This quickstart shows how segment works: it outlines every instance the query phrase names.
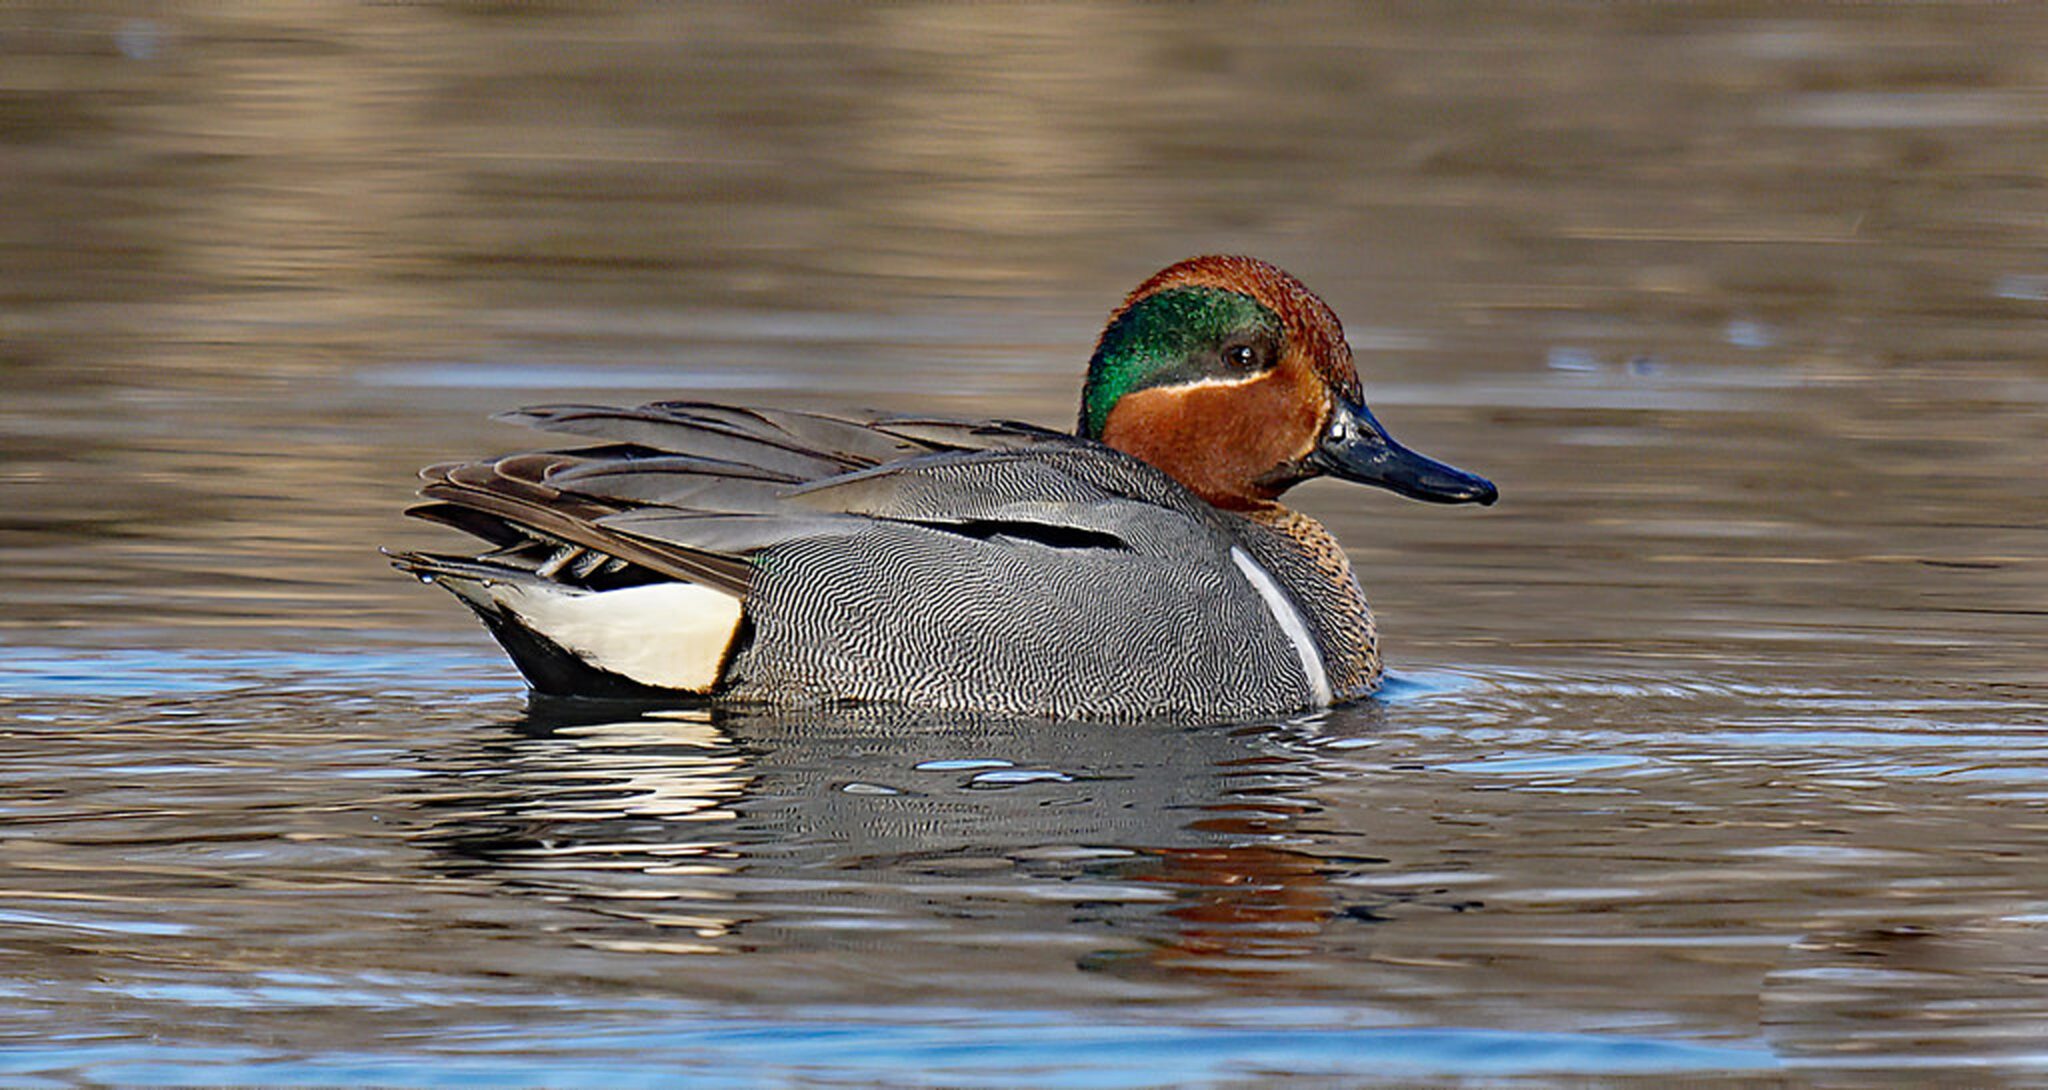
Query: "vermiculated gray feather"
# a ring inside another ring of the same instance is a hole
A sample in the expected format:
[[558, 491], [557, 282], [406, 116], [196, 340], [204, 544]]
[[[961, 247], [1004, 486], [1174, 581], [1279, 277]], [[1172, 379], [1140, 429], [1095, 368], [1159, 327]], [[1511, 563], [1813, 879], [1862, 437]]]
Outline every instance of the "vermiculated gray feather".
[[[541, 578], [591, 589], [663, 579], [698, 581], [743, 596], [746, 625], [723, 666], [716, 691], [727, 698], [785, 701], [881, 700], [1022, 715], [1130, 717], [1183, 713], [1238, 717], [1311, 704], [1314, 690], [1289, 636], [1231, 558], [1235, 548], [1267, 567], [1318, 634], [1336, 629], [1336, 611], [1316, 598], [1312, 568], [1277, 532], [1213, 509], [1156, 468], [1095, 442], [1027, 425], [898, 417], [855, 418], [668, 401], [635, 409], [556, 405], [504, 417], [605, 444], [432, 469], [417, 514], [473, 533], [500, 548], [490, 559], [402, 555], [399, 564], [444, 581]], [[563, 543], [627, 562], [625, 567], [564, 562]], [[561, 673], [522, 665], [538, 687]]]

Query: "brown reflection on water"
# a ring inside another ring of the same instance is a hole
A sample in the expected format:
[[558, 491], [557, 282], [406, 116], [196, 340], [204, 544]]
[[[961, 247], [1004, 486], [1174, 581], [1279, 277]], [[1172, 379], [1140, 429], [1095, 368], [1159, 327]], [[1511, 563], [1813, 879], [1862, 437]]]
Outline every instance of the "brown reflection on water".
[[1156, 856], [1158, 870], [1145, 878], [1179, 889], [1181, 903], [1165, 913], [1179, 925], [1171, 941], [1146, 952], [1145, 960], [1150, 966], [1177, 971], [1240, 973], [1271, 971], [1276, 960], [1310, 955], [1316, 948], [1315, 935], [1337, 911], [1325, 882], [1327, 863], [1311, 854], [1257, 845], [1208, 849], [1161, 850]]
[[1147, 948], [1141, 960], [1148, 969], [1175, 972], [1255, 974], [1293, 969], [1288, 959], [1314, 956], [1325, 928], [1371, 918], [1370, 911], [1349, 912], [1328, 882], [1339, 864], [1316, 853], [1280, 845], [1288, 840], [1302, 841], [1301, 820], [1323, 812], [1320, 806], [1299, 794], [1310, 785], [1295, 760], [1269, 754], [1231, 760], [1222, 771], [1239, 782], [1233, 795], [1209, 803], [1190, 816], [1189, 829], [1214, 837], [1218, 844], [1188, 848], [1162, 847], [1146, 852], [1142, 869], [1133, 868], [1133, 877], [1176, 890], [1176, 905], [1163, 913], [1176, 924], [1170, 937]]

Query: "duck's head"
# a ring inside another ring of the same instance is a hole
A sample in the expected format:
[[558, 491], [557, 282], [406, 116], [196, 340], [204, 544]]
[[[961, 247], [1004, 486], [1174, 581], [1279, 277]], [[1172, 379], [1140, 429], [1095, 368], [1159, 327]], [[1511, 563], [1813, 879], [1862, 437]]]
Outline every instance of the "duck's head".
[[1083, 390], [1079, 431], [1165, 471], [1212, 505], [1241, 512], [1269, 506], [1290, 486], [1322, 474], [1383, 487], [1409, 497], [1440, 503], [1494, 503], [1498, 492], [1488, 480], [1418, 454], [1394, 441], [1366, 407], [1351, 352], [1334, 311], [1294, 277], [1266, 262], [1239, 256], [1206, 256], [1175, 263], [1144, 282], [1115, 310], [1097, 345]]

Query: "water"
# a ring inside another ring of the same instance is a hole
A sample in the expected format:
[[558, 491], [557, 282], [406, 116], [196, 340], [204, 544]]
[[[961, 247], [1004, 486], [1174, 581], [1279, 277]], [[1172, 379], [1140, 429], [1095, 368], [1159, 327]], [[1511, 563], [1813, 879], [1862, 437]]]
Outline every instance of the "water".
[[[2048, 1067], [2048, 671], [2048, 517], [2041, 452], [2048, 437], [2048, 126], [2037, 9], [1842, 7], [1814, 17], [1670, 7], [1407, 9], [1069, 6], [553, 9], [308, 4], [271, 12], [160, 4], [144, 15], [16, 7], [0, 16], [0, 789], [0, 1074], [10, 1084], [1139, 1086], [1374, 1083], [2037, 1084]], [[518, 403], [688, 395], [1070, 420], [1081, 362], [1109, 305], [1155, 267], [1209, 249], [1257, 252], [1300, 274], [1344, 315], [1376, 409], [1405, 442], [1498, 481], [1500, 507], [1444, 510], [1323, 483], [1295, 495], [1345, 540], [1381, 615], [1395, 677], [1383, 699], [1318, 715], [1239, 724], [1024, 723], [895, 713], [664, 712], [530, 703], [486, 637], [444, 596], [390, 573], [374, 548], [450, 540], [399, 518], [417, 465], [525, 442], [483, 416]]]

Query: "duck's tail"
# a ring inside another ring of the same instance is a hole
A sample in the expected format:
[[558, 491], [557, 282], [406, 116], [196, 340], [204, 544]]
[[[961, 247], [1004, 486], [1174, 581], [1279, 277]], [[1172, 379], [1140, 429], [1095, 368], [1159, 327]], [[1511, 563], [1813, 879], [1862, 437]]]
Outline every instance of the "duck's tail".
[[551, 577], [555, 573], [507, 562], [424, 553], [386, 551], [394, 566], [451, 592], [481, 619], [534, 689], [547, 694], [634, 699], [710, 694], [716, 689], [732, 651], [741, 643], [745, 624], [739, 597], [698, 583], [661, 581], [601, 590], [574, 586]]

